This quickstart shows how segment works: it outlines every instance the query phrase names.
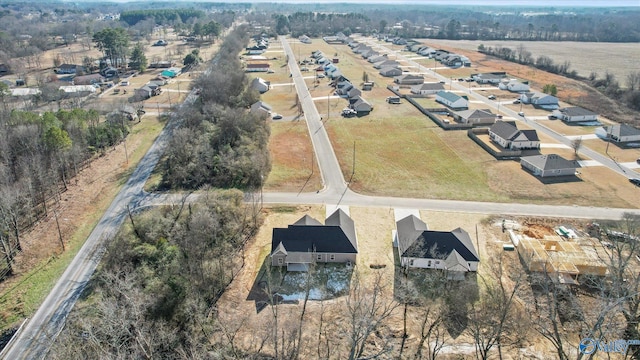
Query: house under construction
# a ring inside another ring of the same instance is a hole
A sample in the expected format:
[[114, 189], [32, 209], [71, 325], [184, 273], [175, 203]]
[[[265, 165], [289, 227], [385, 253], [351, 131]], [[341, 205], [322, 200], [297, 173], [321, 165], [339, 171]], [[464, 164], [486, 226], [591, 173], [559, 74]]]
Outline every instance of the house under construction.
[[541, 238], [536, 238], [521, 234], [517, 235], [510, 231], [511, 238], [519, 254], [529, 271], [557, 274], [557, 279], [560, 283], [571, 284], [578, 284], [579, 275], [589, 275], [604, 276], [607, 272], [607, 266], [603, 260], [605, 255], [603, 246], [596, 240], [588, 237], [580, 238], [566, 239], [558, 235], [545, 235]]

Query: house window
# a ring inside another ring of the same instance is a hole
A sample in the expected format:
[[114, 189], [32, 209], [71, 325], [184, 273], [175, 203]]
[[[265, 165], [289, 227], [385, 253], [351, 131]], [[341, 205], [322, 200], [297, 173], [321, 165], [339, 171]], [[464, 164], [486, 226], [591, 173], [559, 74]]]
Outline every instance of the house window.
[[432, 266], [431, 261], [432, 260], [428, 260], [428, 262], [427, 266], [430, 267]]
[[321, 261], [322, 259], [322, 254], [317, 254], [317, 261]]
[[412, 258], [410, 261], [410, 265], [409, 263], [410, 266], [414, 266], [414, 261]]
[[436, 266], [437, 265], [440, 264], [440, 261], [435, 261]]
[[335, 254], [331, 254], [330, 256], [330, 260], [332, 261], [335, 260]]
[[284, 259], [283, 258], [279, 258], [278, 260], [278, 264], [281, 265], [285, 264], [284, 263]]

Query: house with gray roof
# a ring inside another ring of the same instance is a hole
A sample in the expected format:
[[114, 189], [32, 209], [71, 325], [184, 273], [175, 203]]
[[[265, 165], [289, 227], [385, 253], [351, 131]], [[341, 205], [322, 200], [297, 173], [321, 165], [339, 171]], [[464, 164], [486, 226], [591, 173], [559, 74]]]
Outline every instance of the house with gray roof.
[[261, 94], [267, 92], [270, 88], [270, 83], [263, 79], [258, 77], [253, 79], [250, 85], [250, 88], [257, 91]]
[[272, 233], [271, 260], [272, 266], [287, 267], [287, 271], [307, 271], [310, 265], [316, 263], [341, 263], [354, 264], [358, 251], [357, 237], [353, 220], [342, 210], [338, 209], [326, 219], [324, 225], [317, 220], [307, 215], [285, 228], [274, 228]]
[[464, 110], [468, 109], [468, 98], [465, 96], [460, 96], [454, 93], [446, 91], [440, 91], [436, 93], [436, 102], [441, 103], [454, 110]]
[[469, 235], [465, 230], [458, 228], [451, 231], [437, 231], [429, 230], [426, 223], [412, 214], [396, 222], [396, 230], [394, 236], [394, 244], [398, 249], [399, 261], [402, 266], [408, 268], [439, 269], [446, 271], [449, 279], [463, 279], [466, 273], [476, 271], [480, 260], [477, 252]]
[[528, 81], [521, 81], [517, 79], [503, 79], [498, 86], [500, 90], [507, 90], [511, 92], [519, 93], [524, 92], [529, 92], [530, 90], [529, 86]]
[[388, 59], [387, 55], [381, 55], [377, 54], [379, 55], [369, 57], [367, 60], [369, 62], [374, 64]]
[[489, 132], [490, 139], [505, 149], [513, 150], [536, 149], [540, 149], [540, 142], [536, 130], [518, 130], [514, 122], [498, 121], [490, 127]]
[[550, 154], [548, 155], [541, 155], [521, 157], [520, 161], [522, 168], [530, 171], [534, 175], [538, 177], [570, 176], [576, 175], [576, 170], [581, 167], [578, 161], [570, 160], [565, 159], [559, 155], [555, 154]]
[[609, 138], [611, 141], [620, 143], [633, 142], [640, 142], [640, 130], [632, 126], [625, 124], [618, 124], [610, 126], [604, 127], [606, 134], [605, 138]]
[[381, 69], [387, 67], [399, 67], [400, 65], [400, 63], [394, 60], [390, 60], [388, 59], [375, 63], [374, 63], [373, 67], [376, 69]]
[[547, 110], [555, 110], [559, 108], [558, 98], [554, 96], [547, 94], [536, 92], [527, 92], [520, 95], [519, 100], [524, 104], [531, 104], [535, 107], [540, 108]]
[[553, 111], [552, 115], [561, 120], [569, 123], [574, 122], [580, 122], [597, 121], [598, 117], [598, 114], [589, 110], [579, 107], [566, 107], [568, 108], [563, 108]]
[[506, 75], [506, 73], [504, 72], [490, 72], [492, 73], [487, 73], [471, 74], [471, 78], [479, 84], [499, 84]]
[[407, 74], [403, 74], [394, 78], [394, 83], [402, 85], [418, 85], [424, 83], [424, 76], [420, 75]]
[[381, 76], [388, 77], [394, 77], [402, 75], [402, 70], [398, 67], [382, 67], [379, 72]]
[[417, 85], [412, 86], [410, 91], [414, 94], [421, 95], [431, 95], [444, 90], [444, 85], [438, 82], [436, 83], [425, 83]]
[[476, 125], [490, 125], [495, 123], [496, 119], [496, 114], [492, 113], [491, 109], [468, 109], [470, 110], [457, 111], [452, 114], [454, 119], [460, 123], [464, 123]]
[[353, 98], [358, 97], [362, 94], [361, 90], [356, 87], [351, 87], [346, 93], [346, 94], [348, 98]]
[[262, 114], [266, 115], [270, 115], [272, 110], [272, 107], [268, 104], [264, 102], [260, 101], [255, 102], [257, 103], [252, 104], [250, 108], [250, 112], [255, 113], [262, 115]]
[[352, 98], [350, 98], [350, 103], [349, 108], [355, 110], [358, 116], [366, 115], [370, 113], [373, 109], [373, 106], [363, 98], [360, 96], [356, 96]]

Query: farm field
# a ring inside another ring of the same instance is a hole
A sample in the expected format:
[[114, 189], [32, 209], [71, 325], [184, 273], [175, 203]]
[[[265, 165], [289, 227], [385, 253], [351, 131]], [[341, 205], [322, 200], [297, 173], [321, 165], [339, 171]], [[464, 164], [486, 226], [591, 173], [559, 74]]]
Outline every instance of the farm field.
[[[579, 75], [588, 77], [591, 72], [596, 72], [600, 76], [604, 75], [605, 70], [615, 75], [620, 82], [621, 86], [625, 87], [624, 80], [629, 72], [637, 69], [635, 59], [640, 58], [640, 48], [637, 43], [602, 43], [535, 41], [530, 42], [520, 41], [478, 41], [462, 40], [455, 41], [449, 40], [429, 39], [424, 42], [437, 48], [441, 45], [463, 49], [476, 51], [480, 44], [493, 47], [500, 46], [515, 49], [522, 45], [531, 52], [534, 58], [543, 55], [549, 56], [557, 65], [569, 61], [571, 65], [570, 69], [576, 70]], [[612, 54], [625, 54], [625, 56], [612, 56]]]

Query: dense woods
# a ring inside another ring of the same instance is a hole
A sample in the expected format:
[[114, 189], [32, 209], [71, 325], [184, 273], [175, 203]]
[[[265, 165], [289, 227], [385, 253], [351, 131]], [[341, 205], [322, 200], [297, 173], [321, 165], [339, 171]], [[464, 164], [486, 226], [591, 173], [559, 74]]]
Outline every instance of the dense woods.
[[143, 20], [151, 19], [156, 23], [161, 24], [173, 22], [179, 19], [182, 22], [187, 22], [192, 19], [197, 19], [205, 16], [204, 11], [192, 9], [159, 9], [157, 10], [137, 10], [123, 11], [120, 15], [120, 20], [132, 26]]
[[170, 141], [163, 165], [163, 186], [169, 188], [196, 189], [206, 184], [217, 187], [225, 188], [256, 189], [260, 187], [270, 170], [270, 162], [267, 148], [269, 129], [264, 117], [247, 111], [247, 107], [259, 100], [259, 93], [248, 88], [248, 79], [241, 67], [238, 55], [248, 42], [247, 27], [241, 26], [226, 37], [213, 63], [209, 64], [209, 70], [194, 82], [194, 87], [200, 89], [199, 101], [188, 107], [183, 107], [180, 117], [184, 119], [181, 128], [176, 131]]
[[0, 238], [2, 249], [2, 256], [0, 260], [0, 275], [3, 277], [12, 273], [13, 258], [20, 249], [20, 234], [29, 228], [37, 221], [48, 215], [74, 177], [86, 166], [93, 155], [119, 143], [129, 132], [129, 120], [116, 114], [109, 116], [106, 121], [101, 121], [98, 113], [92, 110], [75, 109], [71, 111], [46, 112], [41, 115], [30, 112], [13, 111], [0, 113], [0, 227]]

